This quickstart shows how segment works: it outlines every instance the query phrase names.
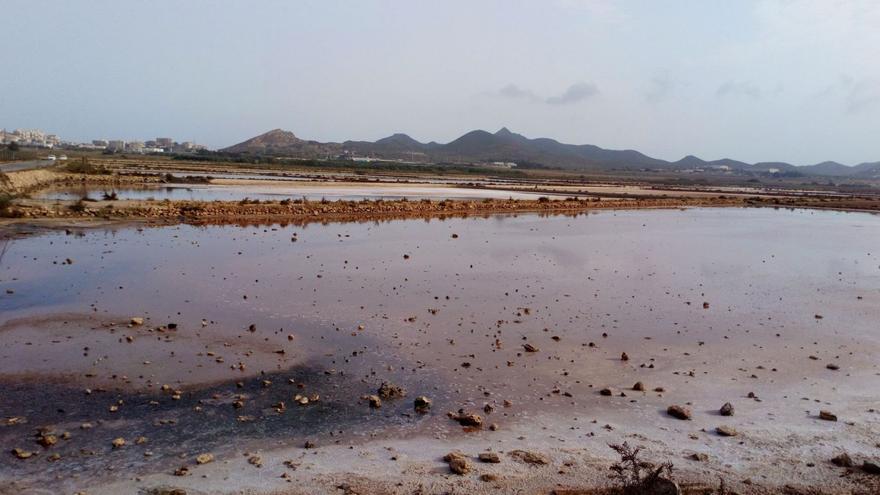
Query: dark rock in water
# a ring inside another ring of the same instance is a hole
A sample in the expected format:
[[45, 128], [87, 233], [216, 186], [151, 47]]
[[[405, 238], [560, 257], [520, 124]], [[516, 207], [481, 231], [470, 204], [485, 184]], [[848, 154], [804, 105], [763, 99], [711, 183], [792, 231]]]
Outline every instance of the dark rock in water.
[[830, 412], [825, 410], [821, 410], [819, 414], [819, 418], [823, 420], [836, 422], [838, 419], [836, 415]]
[[425, 412], [432, 407], [432, 401], [427, 397], [423, 396], [415, 397], [414, 404], [414, 409], [418, 412]]
[[852, 459], [848, 454], [844, 452], [838, 455], [831, 459], [831, 462], [835, 465], [841, 467], [845, 467], [849, 468], [854, 466], [854, 463]]
[[391, 399], [400, 398], [406, 396], [407, 391], [402, 387], [387, 382], [383, 382], [377, 391], [377, 394], [383, 399]]
[[483, 424], [483, 420], [478, 414], [472, 413], [464, 413], [462, 410], [457, 413], [448, 413], [448, 416], [452, 419], [456, 421], [463, 426], [467, 426], [480, 428]]
[[368, 402], [370, 407], [376, 409], [381, 408], [382, 402], [379, 396], [375, 395], [367, 395], [362, 398]]
[[734, 414], [734, 407], [731, 403], [727, 402], [720, 408], [719, 413], [723, 416], [733, 416]]
[[667, 414], [677, 419], [682, 420], [690, 420], [692, 416], [691, 410], [683, 406], [676, 405], [672, 405], [667, 408]]

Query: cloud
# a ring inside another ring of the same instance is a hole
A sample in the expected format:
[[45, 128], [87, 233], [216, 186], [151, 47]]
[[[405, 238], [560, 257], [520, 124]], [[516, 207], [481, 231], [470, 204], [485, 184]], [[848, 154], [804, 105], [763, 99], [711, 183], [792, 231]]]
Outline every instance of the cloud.
[[594, 83], [580, 82], [572, 85], [561, 94], [562, 95], [549, 97], [544, 101], [548, 104], [555, 105], [566, 105], [576, 103], [596, 95], [599, 91]]
[[664, 77], [654, 77], [651, 81], [651, 86], [644, 95], [647, 102], [653, 104], [658, 103], [666, 99], [674, 90], [676, 86], [676, 83]]
[[527, 101], [533, 103], [542, 103], [550, 105], [566, 105], [573, 104], [591, 97], [598, 94], [599, 90], [595, 84], [586, 82], [580, 82], [570, 85], [562, 94], [544, 98], [530, 90], [511, 83], [494, 92], [488, 94], [511, 99]]
[[875, 106], [880, 102], [880, 81], [876, 80], [861, 80], [851, 85], [845, 98], [847, 114], [857, 113]]
[[541, 99], [533, 92], [529, 90], [521, 88], [514, 84], [509, 84], [499, 90], [498, 94], [504, 97], [514, 99], [523, 99], [531, 101], [537, 101]]
[[864, 78], [858, 80], [849, 75], [841, 75], [838, 80], [826, 86], [810, 96], [818, 102], [831, 101], [841, 105], [846, 114], [856, 114], [870, 109], [880, 104], [880, 78]]
[[750, 82], [738, 81], [727, 81], [720, 86], [716, 91], [716, 97], [721, 98], [732, 96], [748, 97], [754, 99], [761, 99], [764, 95], [764, 91], [759, 87]]

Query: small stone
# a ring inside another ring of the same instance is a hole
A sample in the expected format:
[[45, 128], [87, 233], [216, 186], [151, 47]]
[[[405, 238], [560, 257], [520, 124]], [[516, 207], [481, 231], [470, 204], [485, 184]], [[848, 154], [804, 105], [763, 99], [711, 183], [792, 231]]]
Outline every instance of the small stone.
[[708, 462], [709, 458], [708, 454], [702, 453], [693, 453], [688, 456], [689, 459], [699, 462]]
[[387, 382], [383, 382], [379, 388], [378, 387], [377, 394], [383, 399], [391, 399], [400, 398], [406, 396], [407, 392], [405, 388]]
[[621, 360], [624, 361], [628, 361], [629, 359], [628, 353], [624, 352], [621, 355]]
[[467, 474], [472, 469], [465, 455], [459, 452], [450, 452], [444, 456], [443, 460], [448, 464], [451, 471], [456, 474], [461, 475]]
[[530, 343], [525, 343], [527, 344], [523, 344], [523, 347], [526, 352], [534, 353], [539, 351], [539, 348]]
[[210, 463], [214, 461], [214, 455], [210, 453], [202, 453], [204, 454], [199, 454], [196, 458], [196, 463], [200, 465]]
[[58, 440], [56, 436], [52, 434], [44, 434], [38, 437], [37, 442], [44, 447], [48, 448], [56, 444]]
[[460, 411], [459, 413], [449, 413], [448, 416], [452, 419], [458, 422], [463, 426], [467, 426], [480, 428], [483, 424], [483, 420], [478, 414], [472, 413], [465, 413]]
[[422, 396], [417, 396], [414, 401], [414, 409], [418, 412], [425, 412], [432, 407], [432, 401], [428, 397]]
[[667, 408], [667, 413], [671, 416], [677, 419], [682, 420], [690, 420], [692, 415], [691, 410], [683, 406], [676, 405], [672, 405]]
[[727, 402], [720, 408], [719, 413], [723, 416], [733, 416], [734, 414], [734, 407], [731, 403]]
[[605, 396], [612, 396], [613, 394], [613, 390], [610, 388], [606, 387], [600, 390], [600, 395]]
[[729, 437], [736, 436], [738, 433], [736, 429], [730, 426], [725, 425], [721, 425], [716, 428], [716, 432], [721, 436]]
[[480, 480], [484, 482], [489, 482], [496, 481], [499, 477], [493, 473], [485, 473], [481, 475], [480, 476]]
[[637, 382], [633, 385], [632, 390], [637, 391], [645, 391], [646, 388], [645, 388], [644, 384], [640, 381], [638, 382]]
[[130, 324], [134, 326], [139, 326], [144, 324], [144, 318], [142, 317], [132, 317], [130, 320]]
[[382, 402], [379, 396], [375, 395], [367, 395], [362, 398], [368, 401], [370, 407], [376, 409], [381, 408]]
[[835, 465], [841, 467], [845, 467], [849, 468], [855, 466], [852, 458], [845, 452], [838, 455], [831, 459], [831, 462]]
[[12, 449], [13, 456], [14, 455], [19, 459], [27, 459], [33, 456], [34, 454], [33, 452], [27, 451], [19, 448], [16, 448]]
[[478, 459], [482, 462], [489, 463], [499, 463], [501, 462], [500, 458], [498, 454], [494, 452], [483, 452], [478, 455]]
[[835, 371], [840, 369], [839, 365], [838, 365], [834, 363], [830, 363], [826, 365], [826, 368], [830, 370], [834, 370]]
[[123, 438], [119, 437], [112, 440], [112, 445], [114, 449], [117, 449], [122, 447], [125, 446], [126, 442]]
[[834, 422], [838, 421], [838, 419], [836, 415], [830, 412], [825, 410], [821, 410], [819, 413], [819, 417], [821, 420], [830, 421], [834, 421]]
[[513, 450], [508, 454], [515, 459], [528, 464], [543, 465], [549, 464], [549, 459], [545, 456], [539, 453], [530, 451], [520, 450]]

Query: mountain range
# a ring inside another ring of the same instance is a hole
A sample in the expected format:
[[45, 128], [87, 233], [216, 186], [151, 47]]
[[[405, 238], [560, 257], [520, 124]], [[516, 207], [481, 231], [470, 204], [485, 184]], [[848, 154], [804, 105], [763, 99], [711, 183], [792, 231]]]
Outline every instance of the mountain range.
[[321, 142], [301, 139], [289, 131], [276, 129], [219, 151], [224, 153], [242, 155], [279, 156], [301, 158], [336, 158], [343, 157], [359, 159], [394, 160], [424, 163], [464, 163], [481, 164], [495, 162], [512, 162], [521, 167], [545, 167], [578, 170], [661, 170], [680, 171], [700, 169], [730, 170], [739, 172], [797, 174], [862, 178], [880, 178], [880, 162], [863, 163], [855, 166], [849, 166], [830, 161], [806, 166], [798, 166], [781, 162], [761, 162], [752, 164], [727, 158], [709, 161], [690, 155], [673, 162], [651, 157], [634, 150], [611, 150], [588, 144], [579, 145], [567, 144], [548, 138], [529, 138], [503, 128], [494, 133], [481, 130], [471, 131], [446, 144], [434, 142], [422, 143], [405, 134], [399, 133], [374, 141]]

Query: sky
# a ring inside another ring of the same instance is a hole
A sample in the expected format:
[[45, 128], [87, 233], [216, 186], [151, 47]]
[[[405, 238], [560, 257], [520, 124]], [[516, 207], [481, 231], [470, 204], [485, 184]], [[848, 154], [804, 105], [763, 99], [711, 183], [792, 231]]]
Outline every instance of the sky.
[[705, 159], [733, 158], [745, 161], [784, 161], [801, 165], [833, 160], [848, 164], [880, 160], [880, 1], [756, 0], [625, 1], [555, 0], [331, 1], [1, 0], [0, 11], [0, 128], [40, 128], [72, 140], [176, 138], [222, 148], [277, 127], [292, 131], [301, 138], [324, 141], [373, 140], [401, 131], [421, 141], [447, 142], [474, 128], [494, 131], [504, 126], [525, 135], [614, 149], [636, 149], [654, 157], [675, 160], [691, 153]]

